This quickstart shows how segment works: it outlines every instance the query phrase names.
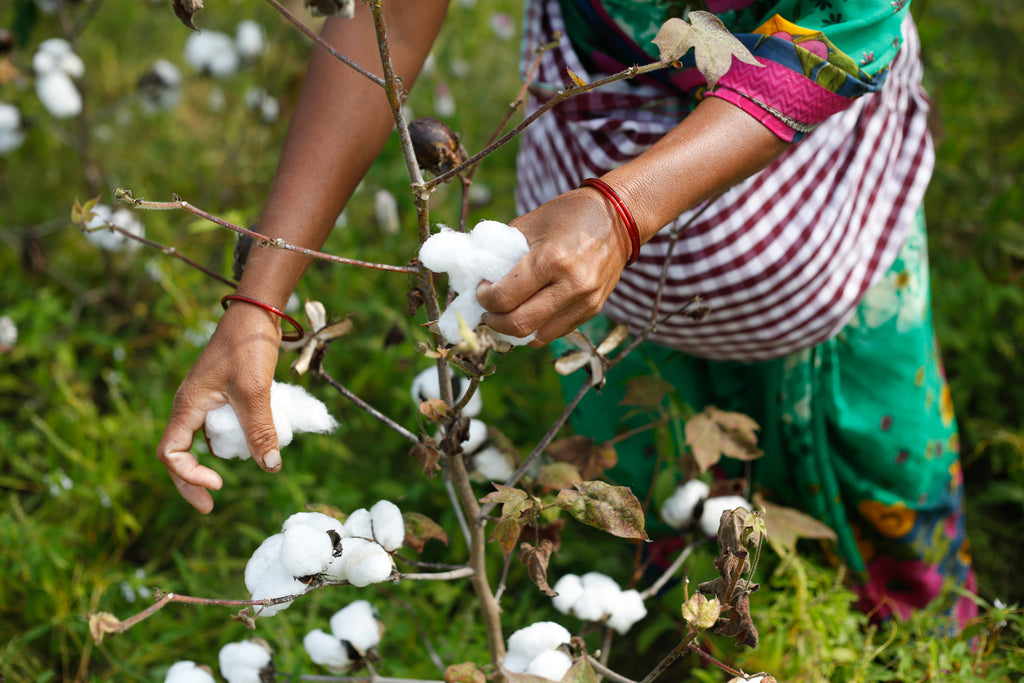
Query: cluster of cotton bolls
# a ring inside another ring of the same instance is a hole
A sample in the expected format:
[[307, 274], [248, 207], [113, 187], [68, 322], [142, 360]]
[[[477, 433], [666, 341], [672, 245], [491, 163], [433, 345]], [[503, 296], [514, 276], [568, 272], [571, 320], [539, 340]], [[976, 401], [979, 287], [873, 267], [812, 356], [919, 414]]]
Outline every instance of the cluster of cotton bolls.
[[[244, 580], [253, 600], [263, 600], [301, 594], [306, 590], [310, 580], [317, 577], [330, 581], [347, 581], [351, 584], [360, 587], [387, 580], [393, 572], [394, 564], [390, 554], [402, 546], [405, 533], [404, 522], [400, 509], [391, 501], [381, 500], [368, 510], [361, 508], [351, 513], [345, 522], [318, 512], [295, 513], [285, 521], [280, 532], [265, 539], [249, 559], [245, 569]], [[272, 616], [290, 605], [289, 601], [260, 607], [259, 616]]]
[[78, 116], [82, 110], [82, 97], [73, 80], [83, 77], [85, 72], [85, 65], [79, 56], [73, 52], [71, 45], [66, 40], [59, 38], [51, 38], [40, 43], [33, 57], [33, 69], [36, 75], [35, 87], [37, 95], [44, 106], [53, 117], [60, 119]]
[[[477, 391], [468, 401], [462, 411], [463, 415], [471, 418], [468, 429], [468, 436], [461, 444], [463, 452], [470, 460], [473, 472], [481, 478], [490, 481], [505, 481], [513, 474], [514, 469], [505, 453], [490, 443], [487, 424], [476, 418], [482, 409], [481, 393]], [[438, 372], [434, 366], [420, 372], [413, 380], [410, 391], [413, 400], [417, 405], [424, 401], [441, 398]], [[470, 383], [461, 376], [452, 374], [452, 388], [458, 403], [468, 390]]]
[[16, 105], [0, 102], [0, 155], [6, 154], [16, 149], [22, 145], [25, 139], [25, 133], [20, 111]]
[[742, 496], [728, 495], [709, 497], [710, 489], [708, 484], [698, 479], [691, 479], [677, 487], [673, 493], [662, 503], [659, 514], [665, 523], [674, 528], [682, 528], [697, 525], [706, 536], [713, 537], [717, 536], [722, 514], [727, 511], [742, 508], [753, 510], [752, 505]]
[[553, 681], [560, 681], [572, 665], [572, 658], [561, 646], [569, 644], [571, 637], [567, 629], [554, 622], [547, 621], [535, 623], [515, 632], [508, 638], [507, 650], [501, 666], [509, 672], [533, 675]]
[[[271, 389], [270, 404], [279, 447], [289, 445], [295, 433], [328, 433], [336, 427], [337, 423], [327, 410], [326, 406], [300, 386], [273, 382]], [[204, 430], [214, 455], [227, 459], [235, 458], [246, 459], [251, 457], [244, 433], [234, 410], [228, 403], [207, 413]]]
[[573, 574], [564, 574], [552, 588], [559, 594], [553, 598], [553, 605], [559, 612], [572, 615], [584, 621], [604, 622], [623, 636], [636, 623], [645, 617], [647, 613], [642, 597], [636, 589], [623, 590], [612, 578], [598, 572], [589, 572], [580, 576]]
[[218, 78], [233, 75], [243, 64], [253, 61], [266, 51], [266, 43], [263, 28], [259, 23], [251, 20], [244, 20], [237, 25], [235, 37], [219, 31], [205, 30], [191, 34], [185, 43], [184, 54], [185, 61], [197, 71], [203, 74]]
[[308, 632], [303, 639], [303, 646], [313, 662], [325, 667], [334, 673], [344, 673], [357, 663], [372, 655], [380, 642], [384, 628], [376, 609], [367, 600], [358, 600], [336, 612], [329, 620], [331, 634], [319, 629]]
[[[225, 644], [218, 653], [218, 662], [221, 676], [229, 683], [261, 683], [274, 678], [274, 668], [272, 660], [272, 651], [268, 643], [260, 638]], [[164, 683], [216, 683], [210, 667], [189, 660], [183, 660], [172, 664], [165, 676]]]
[[84, 223], [86, 238], [94, 245], [106, 251], [115, 252], [135, 252], [141, 247], [140, 242], [108, 226], [116, 226], [135, 236], [144, 237], [145, 231], [143, 224], [131, 211], [125, 208], [112, 209], [109, 205], [98, 204], [92, 208], [92, 217]]
[[[484, 279], [494, 282], [498, 281], [530, 250], [525, 236], [514, 227], [495, 221], [480, 221], [469, 233], [458, 232], [441, 225], [440, 231], [429, 237], [421, 247], [419, 257], [424, 266], [435, 272], [444, 272], [449, 275], [450, 285], [457, 295], [438, 320], [439, 330], [447, 342], [454, 344], [463, 340], [458, 317], [471, 329], [479, 325], [485, 311], [476, 298], [476, 288]], [[521, 338], [495, 333], [494, 337], [513, 345], [523, 345], [533, 340], [534, 334]]]

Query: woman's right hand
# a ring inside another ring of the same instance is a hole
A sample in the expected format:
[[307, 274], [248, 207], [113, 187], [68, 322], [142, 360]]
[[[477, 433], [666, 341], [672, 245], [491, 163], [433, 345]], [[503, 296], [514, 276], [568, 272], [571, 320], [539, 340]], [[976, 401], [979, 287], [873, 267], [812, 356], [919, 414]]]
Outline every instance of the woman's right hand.
[[201, 464], [190, 451], [195, 436], [204, 426], [207, 413], [225, 404], [231, 405], [245, 434], [249, 449], [259, 466], [269, 472], [279, 471], [282, 463], [270, 407], [270, 390], [278, 357], [281, 332], [278, 320], [274, 315], [255, 306], [235, 300], [228, 308], [208, 344], [177, 390], [168, 422], [157, 447], [157, 454], [182, 497], [201, 513], [209, 513], [214, 506], [210, 490], [219, 490], [224, 482], [217, 472]]

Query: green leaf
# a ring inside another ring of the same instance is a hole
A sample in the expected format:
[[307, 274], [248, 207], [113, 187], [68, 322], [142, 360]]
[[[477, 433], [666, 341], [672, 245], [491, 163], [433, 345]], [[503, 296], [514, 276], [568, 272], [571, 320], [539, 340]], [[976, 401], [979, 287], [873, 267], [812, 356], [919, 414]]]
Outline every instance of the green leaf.
[[611, 485], [600, 481], [586, 481], [575, 483], [576, 490], [564, 490], [559, 492], [556, 504], [582, 523], [595, 527], [622, 538], [647, 540], [643, 508], [629, 488]]
[[680, 59], [692, 46], [697, 67], [705, 77], [709, 87], [713, 88], [717, 82], [731, 68], [733, 56], [744, 62], [756, 66], [763, 66], [749, 51], [724, 25], [715, 15], [704, 11], [691, 11], [688, 16], [690, 23], [678, 18], [671, 18], [663, 24], [653, 41], [658, 47], [662, 61], [674, 61]]
[[480, 499], [480, 503], [502, 503], [502, 519], [516, 518], [534, 506], [534, 501], [524, 490], [495, 483], [494, 485], [497, 490]]

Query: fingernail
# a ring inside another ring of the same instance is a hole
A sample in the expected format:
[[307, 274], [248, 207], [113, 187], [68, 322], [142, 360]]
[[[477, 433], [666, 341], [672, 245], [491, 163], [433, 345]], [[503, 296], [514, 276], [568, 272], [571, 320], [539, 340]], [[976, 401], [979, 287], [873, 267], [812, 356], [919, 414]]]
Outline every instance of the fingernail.
[[264, 457], [264, 464], [265, 468], [272, 471], [276, 471], [280, 468], [282, 463], [279, 451], [273, 450]]

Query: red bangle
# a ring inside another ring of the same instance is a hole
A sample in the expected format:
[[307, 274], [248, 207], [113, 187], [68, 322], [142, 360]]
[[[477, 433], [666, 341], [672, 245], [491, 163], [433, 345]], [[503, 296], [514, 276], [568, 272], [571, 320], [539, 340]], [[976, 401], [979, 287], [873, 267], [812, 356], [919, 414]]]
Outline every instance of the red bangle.
[[282, 341], [287, 341], [289, 342], [301, 340], [305, 335], [303, 328], [296, 320], [279, 309], [269, 304], [243, 295], [235, 294], [230, 294], [222, 297], [221, 302], [222, 306], [226, 311], [230, 301], [242, 301], [256, 306], [272, 313], [280, 317], [285, 321], [291, 324], [294, 329], [291, 333], [282, 336]]
[[628, 208], [611, 186], [597, 178], [592, 177], [584, 179], [579, 187], [590, 186], [599, 191], [609, 200], [616, 210], [624, 224], [630, 240], [632, 252], [626, 265], [632, 265], [637, 259], [641, 245], [639, 233], [636, 222]]

